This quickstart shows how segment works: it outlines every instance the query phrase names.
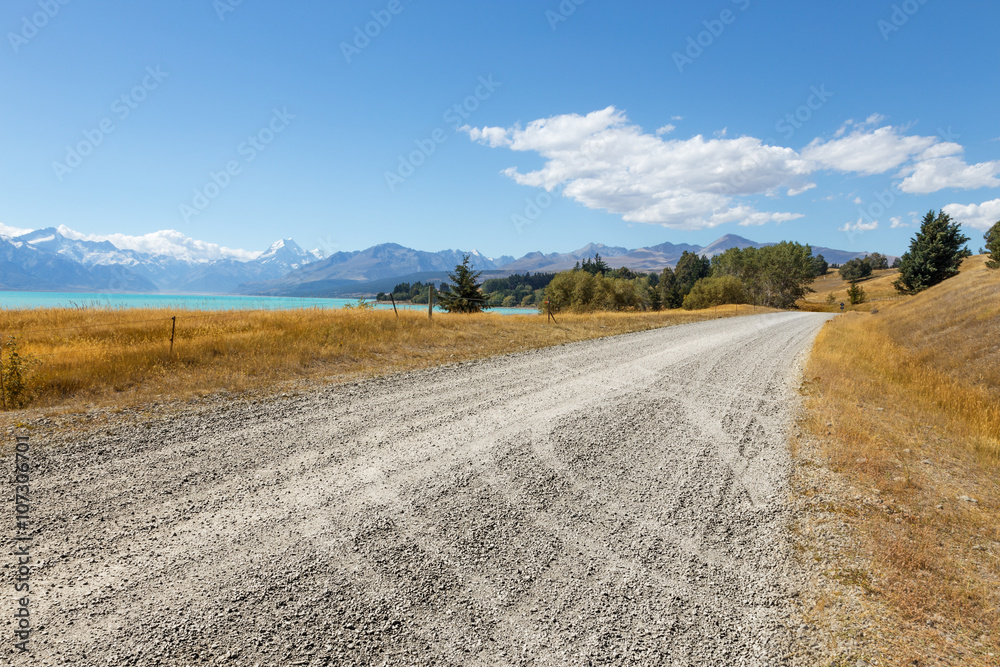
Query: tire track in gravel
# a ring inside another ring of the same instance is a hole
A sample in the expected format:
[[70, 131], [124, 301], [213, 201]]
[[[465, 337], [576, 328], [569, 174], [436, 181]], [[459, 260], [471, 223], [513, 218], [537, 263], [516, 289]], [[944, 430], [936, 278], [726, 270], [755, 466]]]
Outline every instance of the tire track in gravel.
[[[88, 665], [289, 664], [791, 664], [792, 631], [785, 625], [803, 578], [793, 564], [783, 529], [788, 520], [786, 431], [795, 402], [796, 359], [808, 348], [826, 315], [780, 313], [686, 325], [382, 378], [258, 402], [213, 399], [169, 417], [124, 414], [79, 432], [34, 432], [39, 565], [31, 573], [36, 624], [32, 658], [17, 656], [10, 641], [0, 648], [0, 663]], [[13, 572], [5, 561], [2, 584], [12, 584]]]

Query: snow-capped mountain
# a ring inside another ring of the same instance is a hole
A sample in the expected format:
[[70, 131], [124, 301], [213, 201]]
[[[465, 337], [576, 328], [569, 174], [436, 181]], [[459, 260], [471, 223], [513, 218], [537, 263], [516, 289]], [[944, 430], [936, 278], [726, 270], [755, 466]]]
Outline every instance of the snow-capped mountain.
[[[704, 247], [669, 242], [637, 249], [591, 243], [573, 252], [555, 253], [531, 252], [516, 260], [508, 256], [490, 259], [477, 250], [422, 251], [387, 242], [361, 251], [338, 252], [326, 257], [319, 251], [306, 251], [290, 238], [278, 240], [263, 252], [233, 249], [194, 239], [172, 229], [139, 236], [81, 234], [64, 226], [29, 231], [0, 225], [0, 289], [131, 291], [170, 291], [186, 293], [225, 293], [332, 296], [342, 292], [364, 292], [366, 284], [409, 276], [419, 280], [434, 276], [443, 279], [468, 253], [475, 270], [499, 272], [559, 272], [598, 254], [612, 267], [626, 266], [637, 271], [658, 271], [677, 262], [684, 251], [711, 256], [730, 248], [760, 247], [767, 245], [729, 234]], [[823, 254], [829, 263], [840, 263], [868, 253], [813, 247], [814, 254]]]
[[154, 292], [158, 289], [153, 283], [120, 265], [96, 265], [88, 266], [70, 257], [38, 248], [28, 243], [0, 236], [0, 289], [19, 290], [119, 292]]
[[44, 228], [18, 236], [13, 240], [28, 244], [41, 251], [58, 254], [90, 266], [112, 264], [127, 266], [133, 265], [138, 261], [131, 252], [121, 250], [108, 241], [92, 241], [67, 238], [55, 228]]
[[104, 235], [96, 234], [83, 234], [71, 229], [64, 224], [55, 229], [61, 235], [72, 240], [100, 242], [109, 240], [117, 249], [134, 251], [144, 255], [169, 257], [186, 263], [202, 263], [225, 259], [234, 259], [240, 261], [250, 261], [259, 256], [259, 252], [231, 248], [189, 237], [177, 230], [161, 230], [139, 236], [117, 233]]
[[[15, 249], [5, 248], [5, 255], [0, 260], [0, 289], [59, 289], [62, 284], [68, 289], [88, 289], [128, 291], [175, 291], [205, 293], [229, 293], [242, 283], [274, 280], [320, 259], [321, 255], [303, 249], [290, 239], [279, 240], [263, 253], [229, 249], [188, 238], [176, 231], [168, 230], [140, 237], [117, 235], [106, 237], [85, 236], [65, 227], [50, 227], [25, 233], [13, 238], [4, 236], [0, 238]], [[46, 261], [52, 264], [54, 275], [49, 277], [40, 275], [30, 267], [42, 266]], [[135, 247], [145, 247], [163, 251], [152, 253], [139, 251]], [[111, 239], [115, 239], [130, 247], [120, 248]], [[118, 278], [111, 280], [109, 271]]]
[[289, 267], [294, 270], [313, 262], [321, 260], [325, 257], [320, 251], [305, 251], [292, 238], [278, 240], [253, 260], [263, 265], [273, 265], [277, 264]]
[[279, 240], [251, 261], [243, 262], [232, 259], [219, 260], [194, 267], [185, 274], [182, 280], [176, 283], [172, 289], [185, 292], [234, 292], [241, 284], [276, 280], [289, 273], [306, 267], [322, 258], [316, 252], [303, 250], [295, 241], [289, 238]]

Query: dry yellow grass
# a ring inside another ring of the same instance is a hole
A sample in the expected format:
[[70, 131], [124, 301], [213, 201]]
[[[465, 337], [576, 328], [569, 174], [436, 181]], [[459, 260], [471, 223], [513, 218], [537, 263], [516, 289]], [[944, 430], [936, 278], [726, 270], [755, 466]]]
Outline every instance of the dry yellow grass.
[[986, 270], [984, 256], [966, 260], [961, 275], [912, 298], [881, 308], [879, 314], [849, 313], [829, 323], [819, 335], [807, 371], [807, 428], [824, 442], [826, 465], [870, 499], [860, 504], [843, 498], [836, 510], [857, 538], [858, 552], [835, 555], [846, 562], [865, 562], [865, 597], [884, 664], [999, 665], [1000, 661], [1000, 390], [1000, 271]]
[[3, 311], [0, 315], [0, 334], [5, 339], [17, 334], [21, 353], [31, 359], [30, 406], [78, 408], [87, 404], [120, 406], [140, 403], [158, 397], [184, 397], [223, 390], [240, 391], [271, 388], [288, 380], [344, 378], [387, 373], [683, 323], [751, 312], [747, 306], [729, 306], [701, 312], [559, 314], [557, 324], [548, 324], [544, 315], [452, 315], [436, 313], [431, 322], [422, 311], [401, 310], [398, 319], [391, 310], [300, 310], [294, 311], [178, 312], [173, 356], [169, 354], [172, 312], [156, 310], [46, 309]]
[[[808, 294], [797, 304], [801, 309], [816, 312], [840, 312], [839, 303], [845, 303], [845, 310], [855, 310], [868, 311], [881, 308], [888, 304], [882, 303], [905, 300], [891, 284], [897, 279], [898, 269], [887, 269], [873, 272], [872, 276], [857, 283], [864, 289], [868, 302], [855, 306], [851, 306], [847, 294], [850, 283], [841, 279], [838, 270], [832, 270], [827, 274], [816, 279], [811, 286], [814, 292]], [[832, 293], [834, 297], [834, 305], [828, 304], [828, 297]]]

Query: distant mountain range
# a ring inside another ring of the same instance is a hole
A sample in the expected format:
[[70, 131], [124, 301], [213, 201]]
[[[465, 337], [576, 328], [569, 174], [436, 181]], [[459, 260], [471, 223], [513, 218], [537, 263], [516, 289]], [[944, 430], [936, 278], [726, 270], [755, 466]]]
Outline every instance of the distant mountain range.
[[[398, 282], [442, 282], [462, 259], [464, 253], [452, 249], [435, 253], [417, 251], [394, 244], [382, 244], [363, 251], [336, 254], [289, 273], [278, 280], [241, 286], [238, 291], [243, 294], [278, 296], [358, 296], [390, 291]], [[518, 273], [558, 272], [571, 269], [579, 262], [599, 254], [606, 263], [615, 268], [625, 266], [636, 271], [660, 271], [667, 266], [674, 266], [685, 251], [712, 257], [730, 248], [762, 247], [773, 244], [758, 243], [736, 235], [726, 235], [706, 246], [665, 243], [645, 248], [633, 249], [591, 243], [573, 252], [548, 254], [532, 252], [516, 260], [508, 256], [492, 259], [471, 251], [471, 263], [487, 277], [502, 276]], [[869, 253], [843, 251], [822, 247], [813, 247], [814, 255], [822, 254], [828, 262], [839, 264]]]
[[154, 254], [119, 248], [109, 241], [94, 241], [70, 238], [54, 228], [45, 228], [14, 237], [0, 235], [0, 289], [11, 290], [141, 292], [168, 291], [186, 293], [234, 293], [237, 287], [248, 282], [274, 280], [322, 258], [318, 253], [304, 250], [290, 239], [280, 240], [251, 260], [243, 261], [230, 257], [212, 260], [191, 257], [189, 253], [168, 254]]
[[[361, 251], [341, 252], [325, 257], [318, 251], [306, 251], [291, 239], [278, 240], [262, 253], [230, 251], [184, 237], [176, 231], [157, 232], [170, 242], [153, 246], [160, 252], [148, 252], [122, 247], [109, 240], [89, 240], [65, 227], [41, 229], [12, 236], [0, 235], [0, 290], [209, 293], [290, 296], [361, 296], [389, 290], [399, 282], [441, 282], [468, 253], [474, 266], [487, 277], [529, 272], [559, 272], [598, 254], [612, 267], [626, 266], [637, 271], [659, 271], [675, 264], [685, 251], [711, 256], [732, 248], [767, 246], [736, 235], [727, 235], [706, 246], [667, 243], [635, 249], [593, 243], [570, 253], [529, 253], [518, 259], [508, 256], [489, 258], [476, 251], [445, 250], [437, 252], [419, 251], [388, 242]], [[869, 254], [814, 247], [814, 254], [821, 254], [832, 264]]]

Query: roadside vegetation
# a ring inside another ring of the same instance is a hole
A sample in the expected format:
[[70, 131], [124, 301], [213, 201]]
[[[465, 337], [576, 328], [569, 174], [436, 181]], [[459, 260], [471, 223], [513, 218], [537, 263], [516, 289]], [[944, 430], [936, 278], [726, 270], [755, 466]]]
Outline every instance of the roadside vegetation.
[[[0, 321], [5, 377], [11, 377], [12, 346], [16, 346], [22, 388], [7, 408], [60, 406], [76, 410], [89, 404], [122, 406], [170, 397], [189, 397], [219, 391], [272, 390], [286, 382], [300, 380], [333, 381], [378, 375], [479, 358], [738, 314], [734, 308], [695, 312], [560, 314], [555, 325], [536, 313], [517, 315], [435, 313], [430, 321], [426, 313], [401, 309], [397, 317], [392, 310], [363, 307], [340, 310], [248, 311], [205, 312], [191, 311], [76, 309], [7, 310]], [[173, 314], [177, 316], [172, 356], [170, 338]]]
[[[480, 285], [484, 301], [490, 308], [499, 307], [536, 307], [544, 302], [544, 290], [556, 275], [555, 273], [540, 273], [532, 274], [528, 272], [524, 274], [515, 274], [502, 278], [489, 278]], [[394, 300], [399, 303], [427, 304], [431, 285], [419, 281], [415, 283], [398, 283], [390, 293], [379, 293], [375, 298], [381, 302], [388, 302]]]
[[986, 243], [985, 252], [989, 254], [989, 259], [987, 263], [988, 268], [995, 269], [1000, 269], [1000, 221], [997, 221], [984, 235], [984, 239]]
[[942, 211], [936, 214], [933, 210], [927, 213], [922, 222], [920, 230], [911, 241], [910, 248], [899, 260], [900, 277], [894, 284], [897, 290], [905, 294], [916, 294], [957, 275], [964, 258], [969, 257], [971, 253], [965, 245], [970, 239], [963, 235], [958, 224]]
[[743, 304], [766, 308], [792, 308], [798, 300], [811, 291], [809, 285], [829, 268], [822, 256], [814, 257], [808, 245], [785, 242], [761, 248], [730, 249], [710, 259], [690, 252], [684, 252], [673, 269], [667, 267], [659, 274], [638, 274], [626, 269], [610, 270], [599, 258], [556, 276], [545, 290], [545, 297], [556, 311], [581, 312], [677, 309], [697, 310], [727, 305]]
[[483, 293], [490, 307], [529, 307], [536, 306], [544, 301], [544, 290], [556, 275], [555, 273], [537, 273], [533, 275], [529, 272], [522, 274], [516, 274], [503, 278], [495, 278], [484, 280], [482, 287]]
[[[870, 297], [883, 298], [897, 284], [917, 295], [865, 305], [829, 323], [819, 335], [805, 374], [807, 415], [803, 425], [818, 444], [821, 463], [832, 476], [828, 483], [810, 488], [824, 504], [814, 510], [828, 525], [843, 526], [848, 541], [826, 540], [810, 545], [813, 557], [825, 564], [830, 577], [846, 584], [861, 602], [853, 607], [837, 595], [821, 600], [817, 612], [841, 616], [829, 624], [839, 633], [829, 641], [857, 640], [867, 647], [863, 657], [875, 664], [1000, 665], [1000, 326], [1000, 271], [988, 269], [986, 255], [967, 259], [962, 243], [951, 243], [952, 253], [939, 256], [940, 266], [927, 266], [922, 243], [938, 234], [957, 241], [939, 216], [930, 214], [901, 263], [909, 274], [877, 269], [864, 285]], [[827, 275], [808, 306], [817, 305], [828, 287], [837, 300], [847, 281]], [[947, 274], [960, 264], [961, 272], [927, 287], [926, 276]], [[808, 534], [816, 525], [799, 528]]]
[[[750, 303], [760, 306], [779, 308], [792, 308], [796, 302], [812, 290], [810, 286], [816, 278], [826, 272], [828, 266], [822, 256], [813, 257], [811, 246], [788, 242], [783, 242], [775, 245], [758, 248], [729, 249], [711, 259], [710, 277], [717, 280], [726, 277], [734, 278], [742, 283], [744, 303]], [[685, 307], [705, 307], [716, 303], [688, 296], [685, 300]], [[687, 302], [690, 297], [694, 303]], [[731, 301], [715, 302], [726, 303]]]
[[[819, 277], [811, 284], [812, 292], [806, 294], [795, 304], [798, 309], [815, 312], [840, 312], [840, 303], [845, 303], [845, 311], [857, 310], [869, 312], [883, 308], [889, 303], [900, 301], [907, 298], [899, 293], [892, 284], [898, 279], [898, 269], [886, 269], [882, 270], [874, 270], [869, 277], [851, 282], [844, 279], [837, 269]], [[865, 298], [863, 303], [851, 304], [848, 293], [853, 284], [864, 290]]]

